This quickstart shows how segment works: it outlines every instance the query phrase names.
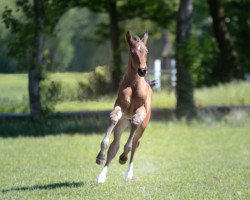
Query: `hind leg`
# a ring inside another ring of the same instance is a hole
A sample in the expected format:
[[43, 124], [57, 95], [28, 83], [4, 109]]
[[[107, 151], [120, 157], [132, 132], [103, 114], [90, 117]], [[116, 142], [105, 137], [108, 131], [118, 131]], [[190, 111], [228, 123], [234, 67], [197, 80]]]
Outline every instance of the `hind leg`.
[[97, 156], [96, 159], [96, 163], [100, 165], [101, 164], [102, 164], [105, 159], [105, 151], [108, 147], [109, 141], [110, 136], [114, 128], [120, 119], [121, 119], [122, 115], [122, 111], [120, 106], [116, 106], [114, 110], [110, 113], [110, 124], [106, 133], [104, 137], [104, 138], [101, 143], [101, 147], [100, 151]]
[[134, 175], [133, 170], [133, 166], [134, 156], [136, 151], [139, 146], [141, 137], [142, 137], [143, 133], [147, 126], [151, 115], [151, 112], [149, 111], [146, 116], [143, 122], [137, 129], [135, 134], [133, 138], [132, 146], [130, 159], [128, 168], [125, 175], [125, 180], [132, 180]]
[[100, 183], [104, 183], [106, 179], [106, 175], [108, 168], [108, 167], [110, 163], [117, 153], [120, 145], [120, 141], [121, 135], [124, 129], [129, 125], [129, 121], [126, 119], [121, 119], [116, 126], [114, 130], [114, 139], [109, 148], [108, 153], [107, 160], [103, 169], [98, 178], [97, 182]]
[[122, 154], [121, 154], [119, 158], [119, 162], [120, 164], [124, 164], [126, 163], [128, 159], [128, 155], [131, 150], [132, 146], [132, 142], [134, 135], [135, 132], [137, 128], [138, 127], [132, 124], [131, 127], [130, 134], [128, 139], [125, 145], [124, 146], [124, 150]]
[[140, 138], [141, 138], [145, 129], [146, 128], [139, 127], [137, 130], [133, 139], [131, 153], [130, 159], [129, 163], [128, 168], [125, 174], [125, 180], [132, 180], [133, 178], [133, 164], [134, 156], [136, 151], [139, 146], [140, 142]]

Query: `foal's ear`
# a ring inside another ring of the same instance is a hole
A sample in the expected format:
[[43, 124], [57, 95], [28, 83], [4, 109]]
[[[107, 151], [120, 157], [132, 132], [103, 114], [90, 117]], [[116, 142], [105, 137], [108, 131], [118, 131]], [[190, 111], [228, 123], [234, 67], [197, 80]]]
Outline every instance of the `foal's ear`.
[[126, 42], [128, 43], [130, 47], [133, 47], [135, 44], [133, 39], [131, 35], [130, 36], [130, 32], [127, 32], [125, 38]]
[[145, 45], [147, 45], [148, 37], [148, 32], [146, 31], [143, 36], [141, 40]]

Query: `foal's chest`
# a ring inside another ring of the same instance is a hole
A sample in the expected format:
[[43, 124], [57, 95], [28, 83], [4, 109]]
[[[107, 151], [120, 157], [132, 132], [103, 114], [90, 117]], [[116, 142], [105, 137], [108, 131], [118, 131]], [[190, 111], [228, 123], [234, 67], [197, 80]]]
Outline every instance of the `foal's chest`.
[[127, 113], [133, 114], [136, 110], [137, 109], [145, 104], [147, 96], [147, 95], [146, 91], [137, 87], [125, 87], [121, 92], [118, 97], [118, 103], [120, 103], [123, 108], [125, 108]]

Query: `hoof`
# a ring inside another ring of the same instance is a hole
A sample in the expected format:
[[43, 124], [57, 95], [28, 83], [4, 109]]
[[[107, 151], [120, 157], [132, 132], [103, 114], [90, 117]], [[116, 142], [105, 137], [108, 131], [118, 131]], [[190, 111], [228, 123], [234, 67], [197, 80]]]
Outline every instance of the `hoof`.
[[96, 164], [100, 165], [103, 164], [104, 160], [102, 160], [98, 158], [96, 158]]
[[127, 162], [128, 158], [124, 156], [121, 155], [119, 158], [119, 163], [123, 165], [124, 164]]
[[99, 153], [96, 159], [96, 164], [101, 165], [105, 160], [105, 156]]

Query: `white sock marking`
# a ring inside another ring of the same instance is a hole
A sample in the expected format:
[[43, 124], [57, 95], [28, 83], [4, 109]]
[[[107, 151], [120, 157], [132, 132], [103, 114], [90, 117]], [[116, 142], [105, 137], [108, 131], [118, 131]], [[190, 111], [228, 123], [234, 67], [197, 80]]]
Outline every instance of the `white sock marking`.
[[99, 176], [97, 180], [98, 183], [104, 183], [106, 180], [106, 175], [108, 168], [109, 167], [105, 166]]
[[132, 180], [133, 176], [133, 162], [129, 164], [128, 169], [126, 173], [125, 178], [127, 180]]

